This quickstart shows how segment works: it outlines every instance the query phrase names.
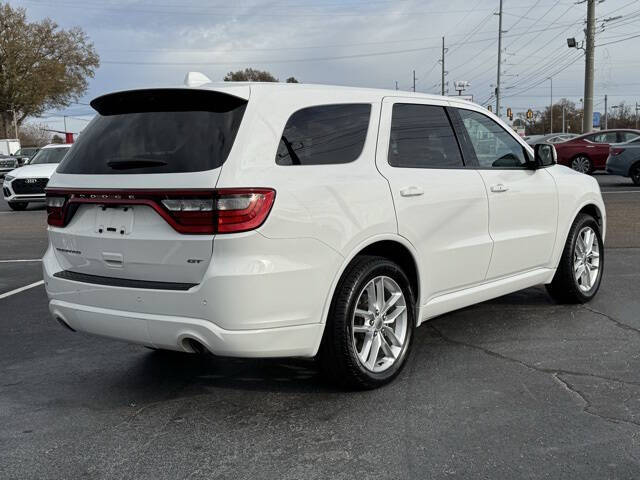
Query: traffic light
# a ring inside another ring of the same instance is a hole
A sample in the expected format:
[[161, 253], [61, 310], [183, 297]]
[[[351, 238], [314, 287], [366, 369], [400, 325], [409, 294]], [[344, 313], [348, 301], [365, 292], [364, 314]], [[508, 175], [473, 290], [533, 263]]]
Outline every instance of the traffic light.
[[490, 103], [487, 107], [488, 111], [492, 112], [492, 106]]
[[507, 117], [509, 117], [510, 119], [514, 116], [512, 114], [512, 110], [509, 106], [507, 109]]
[[526, 113], [526, 118], [528, 119], [532, 119], [533, 117], [533, 113], [531, 109], [528, 109]]

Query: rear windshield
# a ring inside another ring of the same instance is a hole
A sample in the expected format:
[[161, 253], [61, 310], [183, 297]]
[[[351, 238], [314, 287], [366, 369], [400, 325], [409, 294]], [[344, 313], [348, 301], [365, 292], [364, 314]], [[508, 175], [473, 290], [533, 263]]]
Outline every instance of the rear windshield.
[[56, 164], [61, 162], [61, 161], [70, 150], [70, 148], [52, 148], [40, 150], [29, 164], [31, 165], [38, 164]]
[[77, 174], [137, 174], [195, 172], [218, 168], [224, 163], [230, 151], [244, 114], [247, 101], [233, 96], [216, 92], [177, 89], [173, 90], [147, 90], [118, 93], [98, 98], [90, 104], [99, 112], [82, 133], [72, 150], [58, 169], [58, 173]]

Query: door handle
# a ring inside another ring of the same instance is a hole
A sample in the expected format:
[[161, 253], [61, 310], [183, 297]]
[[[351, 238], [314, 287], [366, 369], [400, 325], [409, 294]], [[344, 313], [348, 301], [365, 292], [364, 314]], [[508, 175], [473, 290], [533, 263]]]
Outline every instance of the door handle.
[[422, 188], [415, 186], [410, 186], [404, 188], [400, 190], [400, 195], [404, 197], [406, 197], [419, 196], [424, 194], [424, 190]]
[[502, 193], [508, 191], [509, 189], [508, 187], [502, 184], [498, 184], [496, 185], [492, 185], [490, 188], [491, 191], [495, 193]]

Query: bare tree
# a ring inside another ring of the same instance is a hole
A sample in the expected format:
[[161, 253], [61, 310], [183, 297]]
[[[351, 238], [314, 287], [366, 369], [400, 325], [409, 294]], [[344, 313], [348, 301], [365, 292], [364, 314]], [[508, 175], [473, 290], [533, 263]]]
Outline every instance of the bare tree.
[[19, 138], [22, 146], [25, 147], [31, 147], [29, 146], [39, 147], [43, 146], [51, 142], [51, 133], [47, 131], [45, 125], [26, 123], [19, 128]]
[[38, 22], [27, 22], [25, 8], [13, 8], [8, 4], [0, 4], [0, 135], [5, 135], [12, 130], [14, 114], [18, 125], [22, 124], [26, 117], [41, 115], [45, 110], [63, 108], [79, 98], [88, 88], [88, 78], [92, 78], [96, 69], [99, 65], [99, 58], [92, 43], [82, 29], [75, 27], [68, 30], [61, 29], [55, 22], [48, 18]]

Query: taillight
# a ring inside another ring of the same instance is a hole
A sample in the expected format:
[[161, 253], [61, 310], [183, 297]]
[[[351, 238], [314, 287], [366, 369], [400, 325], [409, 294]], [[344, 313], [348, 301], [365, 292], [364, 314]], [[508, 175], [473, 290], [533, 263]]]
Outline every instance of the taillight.
[[64, 196], [51, 196], [47, 195], [46, 199], [47, 217], [47, 224], [58, 227], [65, 227], [65, 209], [64, 209], [67, 198]]
[[624, 148], [612, 147], [610, 149], [610, 155], [615, 156], [620, 154], [624, 152], [625, 150]]
[[275, 191], [268, 189], [225, 189], [217, 191], [216, 203], [215, 204], [217, 216], [217, 233], [231, 233], [248, 231], [259, 227], [264, 222], [270, 211], [275, 198]]
[[244, 232], [257, 228], [263, 224], [269, 214], [275, 198], [275, 191], [271, 189], [257, 188], [244, 188], [222, 189], [210, 191], [195, 190], [167, 191], [145, 190], [119, 191], [86, 191], [49, 188], [47, 194], [48, 225], [64, 228], [80, 204], [119, 205], [145, 205], [153, 209], [177, 231], [184, 234], [207, 234]]

